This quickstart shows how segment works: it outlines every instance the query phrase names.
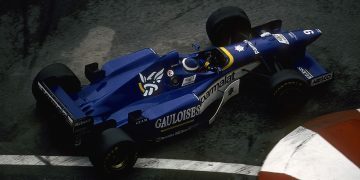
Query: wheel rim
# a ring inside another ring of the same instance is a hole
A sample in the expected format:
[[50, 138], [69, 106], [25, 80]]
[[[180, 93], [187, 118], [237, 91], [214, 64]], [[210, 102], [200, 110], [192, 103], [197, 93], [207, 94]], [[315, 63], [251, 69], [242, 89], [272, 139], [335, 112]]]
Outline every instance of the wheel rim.
[[127, 159], [126, 157], [121, 157], [124, 156], [117, 153], [116, 155], [112, 156], [113, 157], [113, 161], [111, 162], [111, 166], [109, 166], [113, 169], [121, 169], [125, 166]]
[[111, 166], [113, 169], [122, 169], [124, 167], [125, 161], [124, 159], [123, 161], [121, 161], [117, 163], [116, 164]]
[[123, 169], [126, 167], [130, 154], [131, 153], [127, 153], [126, 150], [120, 148], [119, 146], [115, 146], [108, 154], [106, 157], [105, 161], [106, 161], [105, 163], [108, 169], [114, 170], [118, 171]]

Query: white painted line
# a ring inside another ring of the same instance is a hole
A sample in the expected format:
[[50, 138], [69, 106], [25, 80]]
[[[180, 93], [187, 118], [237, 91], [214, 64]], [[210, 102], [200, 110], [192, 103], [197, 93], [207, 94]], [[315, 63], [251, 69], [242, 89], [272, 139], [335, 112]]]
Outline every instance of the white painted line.
[[[260, 170], [260, 166], [255, 166], [243, 164], [229, 163], [216, 162], [198, 161], [187, 160], [169, 159], [145, 158], [139, 158], [134, 166], [136, 168], [162, 169], [177, 170], [198, 171], [209, 172], [226, 173], [247, 175], [256, 176]], [[70, 166], [91, 167], [92, 165], [87, 157], [71, 156], [46, 156], [24, 155], [0, 155], [0, 165], [21, 165], [44, 166]]]
[[81, 166], [88, 167], [93, 165], [90, 162], [87, 157], [67, 156], [45, 156], [25, 155], [0, 155], [0, 165], [36, 165], [40, 166], [44, 165], [55, 166]]
[[359, 112], [360, 112], [360, 108], [356, 110], [358, 111]]
[[255, 166], [242, 164], [228, 163], [217, 162], [197, 161], [188, 160], [166, 159], [144, 158], [139, 158], [134, 167], [141, 168], [164, 169], [179, 170], [198, 171], [213, 172], [224, 173], [239, 174], [256, 176], [260, 170], [260, 166]]

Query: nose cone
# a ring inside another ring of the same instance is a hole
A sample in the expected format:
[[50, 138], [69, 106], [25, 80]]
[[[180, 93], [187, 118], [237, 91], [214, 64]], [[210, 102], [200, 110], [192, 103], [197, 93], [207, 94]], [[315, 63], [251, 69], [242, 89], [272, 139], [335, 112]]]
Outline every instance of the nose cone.
[[306, 46], [307, 45], [311, 43], [317, 39], [322, 33], [320, 29], [310, 29], [306, 30], [301, 30], [293, 32], [290, 33], [293, 33], [294, 37], [296, 37], [296, 41]]

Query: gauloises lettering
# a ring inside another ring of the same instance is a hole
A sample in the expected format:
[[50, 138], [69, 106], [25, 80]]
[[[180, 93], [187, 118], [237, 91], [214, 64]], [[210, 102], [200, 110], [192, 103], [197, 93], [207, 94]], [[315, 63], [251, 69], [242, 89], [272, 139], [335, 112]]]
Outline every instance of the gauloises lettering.
[[165, 116], [162, 118], [158, 119], [155, 123], [155, 127], [158, 128], [164, 128], [174, 125], [192, 118], [200, 114], [200, 105], [199, 105], [197, 106], [180, 111], [181, 112], [174, 113], [170, 115]]
[[200, 100], [202, 103], [208, 98], [215, 92], [220, 88], [225, 85], [231, 82], [235, 79], [234, 76], [235, 76], [235, 72], [233, 72], [225, 76], [221, 79], [219, 80], [214, 84], [204, 93], [200, 96]]

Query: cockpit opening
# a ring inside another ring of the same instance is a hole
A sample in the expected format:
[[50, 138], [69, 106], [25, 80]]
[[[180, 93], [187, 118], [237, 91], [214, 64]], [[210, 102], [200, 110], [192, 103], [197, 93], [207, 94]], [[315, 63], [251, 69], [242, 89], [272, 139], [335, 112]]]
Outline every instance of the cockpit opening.
[[228, 59], [218, 48], [208, 50], [199, 52], [196, 56], [184, 58], [181, 62], [185, 70], [191, 72], [197, 72], [216, 71], [220, 71], [227, 65], [229, 60]]

